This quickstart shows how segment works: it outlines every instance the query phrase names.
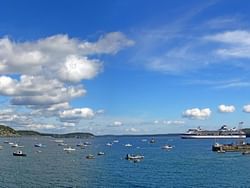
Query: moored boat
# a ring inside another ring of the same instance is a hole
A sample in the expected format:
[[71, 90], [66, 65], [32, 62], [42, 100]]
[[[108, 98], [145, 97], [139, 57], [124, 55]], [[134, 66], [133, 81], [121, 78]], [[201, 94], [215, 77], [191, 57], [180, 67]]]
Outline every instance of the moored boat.
[[132, 147], [132, 144], [126, 144], [123, 146], [128, 147]]
[[68, 148], [64, 148], [64, 151], [70, 152], [71, 151], [75, 151], [76, 149], [75, 148], [67, 147]]
[[161, 148], [164, 149], [168, 150], [173, 148], [174, 147], [168, 144], [165, 145]]
[[97, 156], [98, 154], [100, 156], [101, 155], [105, 155], [105, 153], [103, 152], [98, 152]]
[[86, 159], [95, 159], [94, 155], [90, 154], [89, 153], [86, 157]]
[[36, 144], [34, 144], [34, 147], [42, 147], [44, 146], [40, 143]]
[[13, 152], [13, 156], [28, 156], [20, 150]]
[[127, 154], [125, 158], [125, 159], [130, 160], [138, 160], [139, 159], [140, 160], [145, 158], [143, 157], [145, 156], [141, 155]]

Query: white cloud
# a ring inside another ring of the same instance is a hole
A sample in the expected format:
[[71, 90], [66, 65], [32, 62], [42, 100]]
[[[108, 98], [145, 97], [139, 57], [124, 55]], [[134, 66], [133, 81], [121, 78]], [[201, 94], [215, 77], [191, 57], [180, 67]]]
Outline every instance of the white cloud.
[[221, 33], [216, 34], [214, 35], [206, 36], [205, 39], [220, 42], [232, 44], [246, 45], [250, 45], [250, 32], [243, 30], [235, 30], [233, 31], [228, 31]]
[[[0, 39], [0, 73], [4, 74], [8, 73], [35, 74], [42, 74], [44, 71], [51, 76], [57, 76], [55, 73], [61, 68], [63, 63], [66, 62], [65, 66], [69, 72], [76, 72], [76, 67], [81, 69], [82, 73], [78, 73], [78, 79], [74, 78], [73, 81], [78, 81], [79, 79], [92, 78], [97, 73], [98, 73], [101, 66], [97, 66], [98, 60], [91, 60], [87, 59], [87, 55], [100, 54], [114, 54], [126, 47], [133, 45], [134, 41], [130, 40], [122, 32], [115, 32], [111, 33], [108, 33], [103, 36], [101, 36], [97, 42], [90, 42], [84, 41], [74, 38], [69, 38], [69, 36], [60, 34], [40, 39], [36, 41], [15, 42], [6, 37]], [[79, 57], [72, 60], [71, 56]]]
[[159, 120], [155, 120], [154, 123], [155, 124], [171, 125], [181, 125], [185, 124], [185, 121], [177, 120], [165, 120], [161, 121]]
[[93, 78], [99, 73], [101, 65], [100, 64], [98, 61], [99, 60], [90, 60], [86, 57], [78, 57], [74, 55], [72, 55], [67, 57], [63, 66], [62, 65], [58, 72], [60, 79], [65, 80], [63, 81], [78, 82], [84, 79], [91, 79]]
[[182, 117], [193, 119], [198, 119], [203, 120], [209, 118], [212, 112], [209, 108], [200, 109], [198, 108], [191, 108], [193, 109], [188, 109], [184, 111], [182, 115], [184, 116]]
[[250, 104], [246, 105], [244, 105], [243, 108], [243, 112], [250, 113]]
[[[52, 119], [53, 122], [60, 121], [64, 123], [63, 127], [72, 127], [82, 119], [91, 119], [97, 114], [101, 114], [102, 112], [95, 112], [89, 108], [72, 108], [69, 103], [75, 98], [84, 96], [87, 92], [83, 86], [82, 81], [88, 79], [93, 79], [102, 71], [103, 65], [100, 54], [108, 54], [113, 55], [125, 48], [133, 45], [134, 41], [130, 40], [122, 32], [111, 32], [103, 35], [95, 41], [91, 41], [81, 40], [77, 38], [71, 38], [67, 35], [60, 34], [31, 41], [23, 41], [21, 42], [12, 40], [8, 37], [0, 38], [0, 95], [7, 96], [12, 105], [24, 106], [24, 111], [29, 122], [30, 128], [42, 129], [53, 128], [53, 124], [36, 123], [32, 118], [39, 118], [39, 120], [44, 117]], [[16, 120], [21, 119], [21, 115], [10, 114], [2, 117], [3, 121]], [[20, 124], [27, 124], [20, 120]]]
[[135, 128], [131, 127], [132, 128], [127, 128], [126, 131], [132, 133], [140, 132], [139, 131], [139, 130]]
[[114, 121], [112, 125], [115, 126], [122, 126], [124, 124], [120, 121]]
[[82, 96], [87, 92], [81, 86], [66, 86], [61, 82], [55, 79], [50, 80], [45, 78], [41, 76], [32, 76], [22, 75], [19, 81], [6, 76], [0, 76], [0, 94], [8, 96], [12, 96], [11, 103], [17, 105], [50, 105], [54, 104], [67, 102], [74, 98]]
[[119, 32], [112, 32], [100, 37], [98, 41], [96, 43], [92, 43], [86, 42], [79, 45], [81, 49], [85, 50], [86, 52], [91, 54], [94, 53], [99, 53], [114, 54], [116, 53], [123, 48], [134, 45], [136, 43], [132, 40], [129, 40], [123, 33]]
[[185, 124], [185, 121], [177, 120], [165, 120], [164, 119], [163, 124], [170, 125], [181, 125]]
[[244, 58], [250, 58], [250, 32], [245, 30], [236, 30], [232, 31], [227, 31], [222, 33], [218, 33], [213, 35], [205, 36], [204, 39], [216, 42], [223, 44], [225, 44], [216, 50], [216, 53], [221, 56], [227, 57]]
[[219, 112], [226, 113], [230, 113], [235, 111], [235, 107], [232, 105], [227, 105], [221, 104], [223, 105], [219, 105], [218, 108]]
[[94, 117], [95, 115], [95, 113], [92, 109], [88, 108], [72, 108], [74, 109], [65, 110], [59, 113], [60, 120], [63, 122], [66, 122], [73, 123], [77, 122], [81, 119], [90, 119]]
[[57, 127], [55, 125], [51, 124], [38, 124], [40, 123], [36, 124], [35, 123], [33, 124], [26, 125], [26, 127], [33, 130], [37, 130], [50, 129], [54, 129]]

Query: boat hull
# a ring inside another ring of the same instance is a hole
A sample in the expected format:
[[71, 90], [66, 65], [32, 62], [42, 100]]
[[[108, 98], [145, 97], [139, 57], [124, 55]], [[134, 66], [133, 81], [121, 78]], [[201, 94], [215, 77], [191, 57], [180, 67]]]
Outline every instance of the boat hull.
[[24, 154], [21, 154], [13, 153], [13, 156], [23, 156], [24, 157], [28, 155]]

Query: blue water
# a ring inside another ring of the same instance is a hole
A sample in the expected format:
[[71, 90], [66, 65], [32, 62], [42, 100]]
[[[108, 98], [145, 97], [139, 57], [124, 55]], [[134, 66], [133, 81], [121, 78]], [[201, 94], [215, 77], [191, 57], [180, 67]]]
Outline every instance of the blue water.
[[[181, 139], [178, 137], [161, 136], [155, 137], [156, 143], [152, 144], [140, 141], [145, 138], [150, 140], [150, 137], [99, 137], [87, 140], [93, 144], [83, 150], [74, 146], [82, 140], [76, 139], [63, 139], [66, 143], [76, 148], [76, 151], [69, 153], [63, 152], [63, 147], [58, 145], [49, 138], [42, 137], [0, 138], [0, 143], [4, 148], [0, 152], [0, 187], [71, 187], [172, 187], [250, 187], [250, 156], [245, 156], [240, 153], [229, 153], [221, 154], [210, 151], [214, 140], [195, 140]], [[7, 144], [3, 144], [4, 140], [15, 142], [25, 146], [22, 150], [27, 153], [27, 157], [17, 157], [11, 155], [16, 149], [12, 148]], [[143, 154], [146, 157], [140, 163], [134, 163], [123, 159], [127, 153]], [[87, 154], [96, 154], [100, 151], [106, 152], [104, 156], [98, 156], [93, 160], [89, 160], [85, 158]], [[161, 147], [166, 144], [174, 145], [173, 149], [169, 151], [162, 150]], [[106, 146], [106, 142], [111, 142], [116, 139], [120, 142], [114, 143], [112, 147]], [[47, 146], [43, 148], [35, 148], [34, 143], [41, 143]], [[123, 147], [128, 143], [132, 144], [132, 147]], [[41, 153], [37, 153], [36, 150], [41, 150]]]

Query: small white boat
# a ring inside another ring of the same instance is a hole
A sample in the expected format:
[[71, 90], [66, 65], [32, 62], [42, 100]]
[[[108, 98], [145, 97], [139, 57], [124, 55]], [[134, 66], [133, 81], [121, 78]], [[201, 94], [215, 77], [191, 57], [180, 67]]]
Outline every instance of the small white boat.
[[125, 147], [132, 147], [132, 144], [125, 144]]
[[10, 145], [11, 145], [15, 144], [12, 142], [7, 143]]
[[141, 155], [127, 154], [125, 158], [125, 159], [130, 160], [140, 160], [145, 158], [143, 157], [145, 156]]
[[63, 151], [68, 151], [68, 152], [77, 150], [74, 148], [68, 147], [63, 149], [65, 150]]
[[106, 153], [102, 152], [98, 152], [97, 156], [98, 155], [101, 156], [99, 155], [104, 155]]
[[119, 140], [114, 140], [113, 143], [119, 143]]
[[89, 142], [84, 142], [84, 146], [88, 146], [92, 144]]
[[16, 143], [15, 145], [14, 143], [10, 146], [13, 147], [17, 147], [20, 146]]
[[147, 142], [147, 139], [143, 139], [140, 141], [144, 142]]
[[217, 153], [225, 153], [227, 151], [223, 150], [218, 150]]
[[106, 146], [112, 146], [112, 143], [107, 143]]
[[168, 150], [173, 148], [173, 146], [167, 144], [163, 146], [162, 149], [167, 149]]
[[54, 140], [54, 142], [59, 143], [63, 143], [64, 141], [65, 140], [58, 139], [56, 140]]

